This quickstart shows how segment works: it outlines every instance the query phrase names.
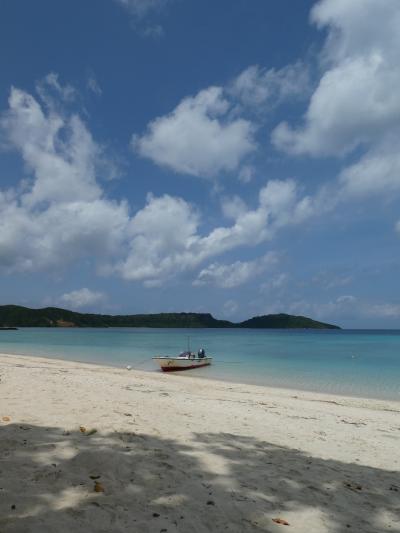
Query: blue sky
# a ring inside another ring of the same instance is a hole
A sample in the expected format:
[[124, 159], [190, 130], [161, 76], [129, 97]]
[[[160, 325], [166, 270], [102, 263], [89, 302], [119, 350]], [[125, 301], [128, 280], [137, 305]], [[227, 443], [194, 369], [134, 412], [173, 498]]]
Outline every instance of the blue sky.
[[212, 312], [216, 317], [238, 320], [273, 312], [300, 314], [350, 327], [399, 327], [400, 151], [400, 59], [400, 6], [397, 0], [279, 0], [226, 0], [196, 2], [192, 0], [7, 1], [2, 2], [0, 22], [0, 295], [0, 302], [38, 307], [53, 305], [84, 311], [119, 313], [174, 311]]

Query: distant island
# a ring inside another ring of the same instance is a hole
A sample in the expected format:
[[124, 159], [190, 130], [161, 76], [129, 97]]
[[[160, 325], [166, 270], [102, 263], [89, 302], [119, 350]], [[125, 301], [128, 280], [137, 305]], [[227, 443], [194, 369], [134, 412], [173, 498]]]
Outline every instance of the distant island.
[[342, 329], [338, 326], [317, 321], [303, 316], [296, 316], [285, 314], [273, 314], [255, 317], [239, 323], [215, 319], [210, 313], [167, 313], [151, 314], [117, 315], [86, 314], [53, 307], [49, 307], [41, 309], [31, 309], [26, 307], [14, 305], [2, 305], [0, 309], [0, 327], [5, 328], [28, 327], [140, 327], [163, 328], [243, 328], [266, 329]]

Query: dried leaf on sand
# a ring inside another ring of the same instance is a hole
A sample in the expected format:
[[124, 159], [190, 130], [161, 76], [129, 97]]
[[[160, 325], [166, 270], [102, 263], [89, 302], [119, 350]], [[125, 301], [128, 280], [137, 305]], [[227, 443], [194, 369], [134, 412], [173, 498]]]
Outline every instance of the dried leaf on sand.
[[105, 490], [101, 482], [95, 481], [94, 486], [94, 491], [99, 493], [104, 491]]
[[276, 523], [276, 524], [288, 526], [290, 525], [289, 522], [288, 523], [285, 519], [279, 518], [273, 518], [272, 521]]

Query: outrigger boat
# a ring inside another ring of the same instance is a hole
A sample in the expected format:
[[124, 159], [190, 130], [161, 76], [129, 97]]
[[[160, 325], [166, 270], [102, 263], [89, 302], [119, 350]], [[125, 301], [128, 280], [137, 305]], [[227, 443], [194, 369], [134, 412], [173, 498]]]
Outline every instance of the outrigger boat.
[[176, 357], [166, 356], [161, 356], [153, 357], [153, 360], [157, 361], [162, 371], [166, 372], [175, 371], [179, 371], [197, 368], [206, 366], [210, 365], [212, 361], [212, 357], [206, 355], [204, 349], [200, 349], [197, 355], [191, 351], [187, 351], [183, 352]]

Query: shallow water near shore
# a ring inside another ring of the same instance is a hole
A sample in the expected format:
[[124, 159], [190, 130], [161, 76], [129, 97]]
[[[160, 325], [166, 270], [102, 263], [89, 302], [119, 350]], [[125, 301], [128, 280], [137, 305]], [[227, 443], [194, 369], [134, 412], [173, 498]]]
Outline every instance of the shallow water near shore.
[[315, 391], [333, 394], [400, 400], [400, 330], [273, 330], [217, 329], [86, 328], [81, 329], [22, 328], [17, 331], [0, 331], [0, 352], [13, 354], [32, 355], [103, 364], [119, 367], [129, 365], [140, 370], [157, 371], [151, 357], [157, 355], [174, 355], [186, 349], [189, 341], [193, 352], [202, 347], [215, 358], [212, 366], [180, 373], [183, 379], [186, 375], [245, 383]]

